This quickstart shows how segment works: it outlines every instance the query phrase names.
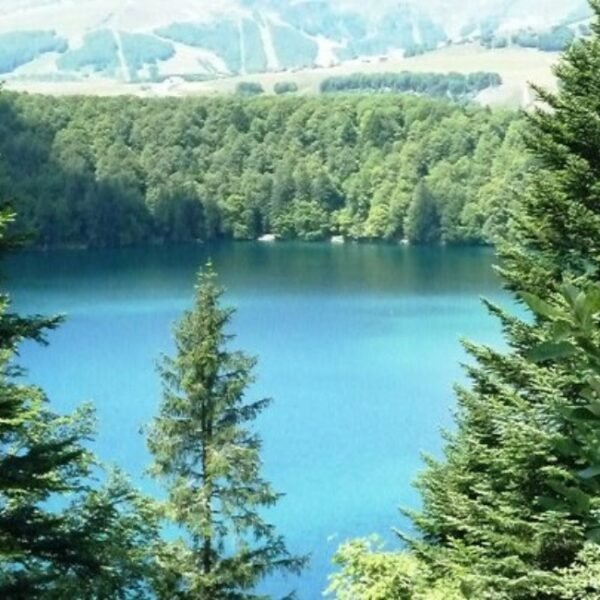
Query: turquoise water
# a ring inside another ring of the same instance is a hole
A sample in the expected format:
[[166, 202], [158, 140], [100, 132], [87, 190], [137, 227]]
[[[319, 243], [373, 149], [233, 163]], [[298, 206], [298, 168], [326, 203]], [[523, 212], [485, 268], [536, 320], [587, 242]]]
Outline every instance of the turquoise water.
[[226, 302], [238, 309], [234, 322], [237, 346], [259, 356], [258, 379], [252, 395], [273, 397], [275, 402], [257, 423], [264, 440], [264, 469], [276, 488], [287, 495], [270, 515], [295, 551], [312, 554], [311, 568], [299, 579], [268, 582], [269, 591], [283, 592], [296, 587], [302, 600], [318, 598], [326, 583], [332, 553], [344, 539], [377, 532], [396, 545], [391, 529], [409, 527], [397, 509], [418, 505], [418, 497], [410, 484], [422, 467], [421, 452], [440, 454], [440, 428], [452, 426], [453, 384], [463, 378], [459, 362], [465, 359], [459, 340], [462, 336], [491, 344], [500, 342], [500, 329], [481, 307], [479, 296], [508, 303], [491, 268], [494, 259], [491, 250], [472, 248], [419, 248], [369, 245], [229, 244], [206, 246], [24, 254], [10, 259], [7, 272], [16, 307], [25, 312], [66, 313], [68, 322], [50, 337], [51, 347], [26, 346], [21, 359], [30, 371], [30, 379], [46, 388], [55, 409], [69, 411], [82, 401], [93, 400], [98, 409], [97, 451], [103, 459], [126, 468], [144, 487], [152, 488], [143, 473], [149, 461], [140, 429], [156, 412], [161, 390], [153, 362], [163, 352], [171, 352], [170, 326], [190, 303], [196, 270], [210, 255], [227, 289]]

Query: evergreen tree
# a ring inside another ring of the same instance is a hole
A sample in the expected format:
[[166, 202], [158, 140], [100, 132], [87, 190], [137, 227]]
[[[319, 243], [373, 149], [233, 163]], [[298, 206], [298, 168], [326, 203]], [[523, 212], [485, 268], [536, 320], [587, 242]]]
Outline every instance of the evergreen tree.
[[149, 437], [149, 446], [154, 457], [153, 474], [166, 484], [168, 493], [167, 514], [186, 534], [185, 540], [170, 546], [161, 558], [171, 576], [165, 578], [159, 596], [166, 598], [189, 598], [210, 600], [256, 598], [254, 587], [266, 576], [276, 571], [300, 572], [306, 560], [292, 556], [286, 548], [283, 538], [277, 535], [273, 526], [265, 522], [260, 514], [264, 508], [274, 505], [280, 497], [260, 475], [260, 438], [247, 427], [269, 404], [268, 399], [249, 403], [245, 398], [246, 390], [253, 380], [254, 358], [227, 349], [232, 336], [226, 333], [233, 311], [219, 306], [223, 291], [209, 262], [199, 278], [194, 308], [184, 315], [175, 332], [176, 357], [163, 359], [160, 369], [164, 385], [163, 401]]
[[[429, 567], [434, 578], [460, 575], [466, 597], [534, 600], [568, 598], [600, 598], [600, 579], [594, 576], [600, 566], [600, 550], [592, 541], [597, 537], [600, 491], [591, 480], [598, 474], [588, 472], [588, 481], [580, 476], [588, 457], [592, 423], [586, 429], [572, 419], [573, 410], [590, 405], [586, 395], [588, 370], [582, 367], [581, 357], [571, 355], [565, 360], [565, 339], [570, 333], [564, 322], [553, 322], [550, 305], [541, 305], [540, 297], [562, 306], [568, 303], [561, 291], [564, 281], [584, 287], [598, 280], [600, 261], [600, 105], [597, 92], [600, 85], [600, 1], [591, 3], [597, 16], [593, 37], [578, 42], [567, 51], [556, 71], [561, 83], [558, 94], [538, 90], [541, 99], [551, 108], [542, 107], [529, 116], [526, 143], [534, 158], [534, 169], [513, 213], [510, 239], [499, 247], [506, 284], [538, 313], [533, 323], [524, 322], [489, 304], [491, 311], [501, 319], [510, 349], [506, 354], [475, 344], [466, 345], [477, 364], [468, 370], [473, 387], [459, 390], [458, 431], [449, 437], [443, 462], [431, 460], [419, 483], [424, 507], [413, 519], [423, 539], [410, 542], [414, 552]], [[575, 292], [570, 299], [578, 312], [593, 323], [595, 314]]]
[[[428, 459], [428, 467], [417, 483], [424, 503], [421, 510], [411, 515], [419, 537], [407, 539], [409, 551], [419, 564], [411, 566], [408, 598], [435, 598], [434, 589], [446, 589], [461, 597], [482, 600], [591, 600], [600, 598], [600, 468], [598, 425], [600, 387], [598, 383], [600, 294], [596, 285], [600, 277], [600, 99], [600, 1], [594, 0], [595, 21], [592, 37], [575, 43], [565, 54], [556, 70], [561, 83], [558, 94], [537, 90], [547, 105], [527, 117], [526, 142], [533, 159], [527, 183], [511, 209], [510, 238], [500, 246], [502, 273], [508, 287], [534, 312], [534, 320], [520, 320], [488, 302], [491, 312], [501, 320], [509, 350], [505, 352], [474, 344], [466, 344], [475, 363], [467, 368], [472, 387], [458, 389], [457, 431], [447, 435], [444, 460]], [[339, 558], [345, 567], [343, 583], [351, 582], [358, 560], [346, 549]]]
[[[10, 312], [9, 297], [4, 293], [0, 298], [0, 597], [8, 599], [49, 599], [69, 597], [74, 599], [131, 598], [146, 598], [152, 569], [150, 547], [156, 539], [157, 527], [152, 504], [136, 493], [117, 472], [104, 487], [94, 487], [91, 476], [97, 462], [85, 446], [93, 431], [93, 413], [90, 407], [84, 407], [70, 416], [60, 416], [53, 413], [42, 390], [22, 382], [23, 371], [13, 363], [19, 346], [24, 340], [45, 341], [45, 333], [59, 324], [59, 318], [25, 317]], [[4, 210], [0, 216], [0, 254], [13, 245], [6, 235], [6, 228], [13, 216]]]

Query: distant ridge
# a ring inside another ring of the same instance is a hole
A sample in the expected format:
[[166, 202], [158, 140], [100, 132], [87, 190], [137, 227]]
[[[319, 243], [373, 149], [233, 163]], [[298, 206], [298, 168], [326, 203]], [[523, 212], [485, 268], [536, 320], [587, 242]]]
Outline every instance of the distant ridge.
[[0, 76], [8, 81], [56, 83], [99, 82], [158, 84], [174, 77], [190, 82], [274, 72], [294, 72], [304, 69], [333, 67], [347, 62], [419, 55], [441, 47], [475, 41], [489, 46], [506, 45], [534, 46], [541, 44], [540, 35], [550, 35], [551, 47], [541, 49], [558, 49], [573, 36], [583, 33], [588, 10], [585, 0], [544, 0], [544, 11], [539, 10], [539, 0], [486, 0], [457, 3], [453, 0], [413, 0], [401, 2], [382, 0], [367, 3], [356, 0], [171, 0], [167, 3], [162, 0], [3, 0], [0, 9]]

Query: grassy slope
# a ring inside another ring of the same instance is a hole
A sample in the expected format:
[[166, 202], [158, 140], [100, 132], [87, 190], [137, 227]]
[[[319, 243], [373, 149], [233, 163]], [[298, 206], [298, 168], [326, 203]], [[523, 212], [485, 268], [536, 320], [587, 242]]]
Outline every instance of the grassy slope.
[[386, 61], [353, 61], [331, 68], [304, 69], [292, 72], [271, 73], [233, 77], [198, 83], [175, 82], [156, 85], [127, 85], [104, 80], [54, 84], [16, 81], [6, 84], [11, 89], [52, 94], [97, 94], [106, 95], [127, 94], [150, 95], [184, 95], [232, 93], [240, 81], [259, 81], [267, 91], [272, 91], [274, 84], [280, 81], [293, 81], [298, 84], [300, 92], [304, 94], [317, 93], [322, 80], [328, 76], [349, 74], [355, 72], [373, 72], [409, 70], [419, 72], [443, 72], [454, 71], [466, 73], [483, 70], [500, 73], [505, 84], [499, 89], [484, 93], [483, 101], [490, 104], [525, 105], [532, 99], [527, 90], [530, 81], [552, 89], [556, 85], [551, 66], [557, 61], [557, 54], [519, 48], [484, 50], [477, 46], [456, 46], [442, 49], [432, 53], [407, 59], [393, 56]]

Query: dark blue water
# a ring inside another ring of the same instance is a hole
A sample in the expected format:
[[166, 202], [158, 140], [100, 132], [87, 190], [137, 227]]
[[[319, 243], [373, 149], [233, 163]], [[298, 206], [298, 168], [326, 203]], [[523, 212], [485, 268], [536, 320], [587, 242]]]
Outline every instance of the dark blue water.
[[325, 587], [332, 553], [343, 540], [376, 532], [395, 544], [391, 527], [408, 528], [397, 508], [418, 505], [418, 497], [410, 484], [422, 467], [421, 452], [440, 454], [440, 428], [452, 426], [453, 384], [464, 379], [458, 362], [465, 359], [459, 340], [462, 336], [493, 344], [501, 342], [499, 328], [480, 305], [480, 295], [508, 303], [492, 270], [493, 252], [474, 248], [421, 248], [361, 245], [242, 244], [78, 252], [29, 253], [12, 258], [8, 266], [9, 284], [18, 310], [68, 315], [66, 324], [50, 336], [50, 348], [27, 346], [22, 355], [32, 380], [46, 388], [56, 410], [69, 411], [83, 401], [92, 400], [98, 408], [97, 452], [103, 459], [126, 468], [146, 489], [152, 489], [143, 472], [150, 462], [139, 429], [156, 413], [161, 391], [153, 363], [162, 352], [172, 352], [171, 325], [191, 302], [196, 270], [210, 255], [228, 291], [226, 301], [238, 309], [234, 322], [237, 346], [259, 356], [258, 379], [253, 395], [274, 397], [275, 402], [257, 423], [264, 439], [264, 469], [276, 488], [287, 495], [270, 515], [295, 551], [312, 554], [312, 566], [301, 579], [270, 583], [280, 592], [295, 587], [303, 600], [317, 598]]

